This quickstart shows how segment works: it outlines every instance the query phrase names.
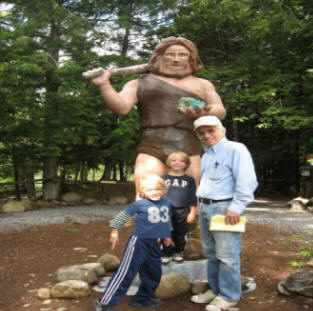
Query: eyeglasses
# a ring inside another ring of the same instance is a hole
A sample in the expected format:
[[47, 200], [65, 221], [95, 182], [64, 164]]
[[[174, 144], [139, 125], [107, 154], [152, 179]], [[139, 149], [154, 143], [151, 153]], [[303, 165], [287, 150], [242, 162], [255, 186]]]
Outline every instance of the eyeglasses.
[[201, 137], [205, 135], [206, 134], [212, 135], [213, 134], [217, 131], [217, 128], [207, 128], [209, 129], [197, 130], [196, 132], [199, 137]]

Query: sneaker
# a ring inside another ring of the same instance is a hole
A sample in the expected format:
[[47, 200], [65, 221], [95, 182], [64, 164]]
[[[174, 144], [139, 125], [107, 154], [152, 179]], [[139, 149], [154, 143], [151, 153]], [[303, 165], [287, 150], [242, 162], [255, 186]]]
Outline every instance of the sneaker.
[[93, 301], [92, 305], [95, 311], [111, 311], [112, 309], [113, 308], [102, 304], [101, 303], [100, 299], [97, 299]]
[[221, 297], [218, 296], [211, 301], [211, 303], [206, 306], [205, 310], [208, 311], [224, 311], [229, 309], [237, 304], [237, 302], [230, 302], [225, 300]]
[[205, 293], [201, 293], [197, 295], [193, 295], [190, 300], [195, 303], [208, 303], [212, 301], [216, 296], [211, 290], [207, 290]]
[[166, 265], [167, 264], [172, 260], [172, 257], [169, 256], [165, 256], [161, 258], [162, 264]]
[[180, 253], [174, 253], [173, 256], [173, 261], [178, 262], [176, 263], [180, 263], [183, 262], [184, 258], [183, 257], [183, 252], [178, 252]]
[[158, 307], [163, 304], [163, 301], [159, 299], [153, 298], [147, 301], [139, 301], [135, 299], [137, 298], [134, 298], [130, 301], [129, 305], [133, 307]]

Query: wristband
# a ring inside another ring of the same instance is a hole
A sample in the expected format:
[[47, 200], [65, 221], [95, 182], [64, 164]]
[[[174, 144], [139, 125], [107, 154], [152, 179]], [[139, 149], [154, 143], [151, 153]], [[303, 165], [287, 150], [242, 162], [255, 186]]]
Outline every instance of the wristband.
[[111, 233], [110, 237], [115, 238], [113, 237], [118, 237], [118, 233]]

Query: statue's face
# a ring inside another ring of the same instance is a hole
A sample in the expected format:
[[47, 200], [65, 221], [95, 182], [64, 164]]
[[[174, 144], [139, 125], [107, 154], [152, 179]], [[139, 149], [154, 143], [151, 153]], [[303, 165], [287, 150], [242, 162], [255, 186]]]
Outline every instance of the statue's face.
[[171, 45], [166, 49], [164, 53], [160, 58], [160, 62], [159, 73], [171, 77], [181, 78], [189, 75], [192, 73], [192, 69], [190, 65], [190, 54], [189, 50], [185, 47], [181, 45]]

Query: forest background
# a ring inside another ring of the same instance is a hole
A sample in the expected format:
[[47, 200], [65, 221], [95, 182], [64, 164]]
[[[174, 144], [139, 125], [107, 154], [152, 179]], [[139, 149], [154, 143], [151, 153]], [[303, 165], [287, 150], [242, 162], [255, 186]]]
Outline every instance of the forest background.
[[[131, 180], [139, 134], [138, 114], [135, 108], [126, 116], [118, 116], [106, 107], [97, 89], [81, 77], [82, 72], [95, 67], [107, 67], [112, 65], [120, 67], [147, 62], [156, 44], [163, 38], [170, 36], [182, 36], [191, 40], [196, 44], [205, 67], [199, 76], [212, 82], [221, 96], [228, 113], [224, 123], [227, 128], [227, 137], [247, 145], [253, 156], [260, 185], [258, 194], [277, 193], [287, 196], [297, 195], [303, 191], [304, 180], [301, 176], [301, 167], [313, 164], [310, 158], [313, 153], [313, 91], [313, 5], [311, 0], [139, 0], [16, 0], [0, 2], [0, 197], [12, 192], [19, 198], [25, 191], [29, 198], [35, 198], [38, 187], [46, 200], [56, 199], [63, 184], [69, 179], [80, 182], [114, 180], [121, 182]], [[138, 76], [112, 77], [112, 83], [118, 91], [128, 81]]]

